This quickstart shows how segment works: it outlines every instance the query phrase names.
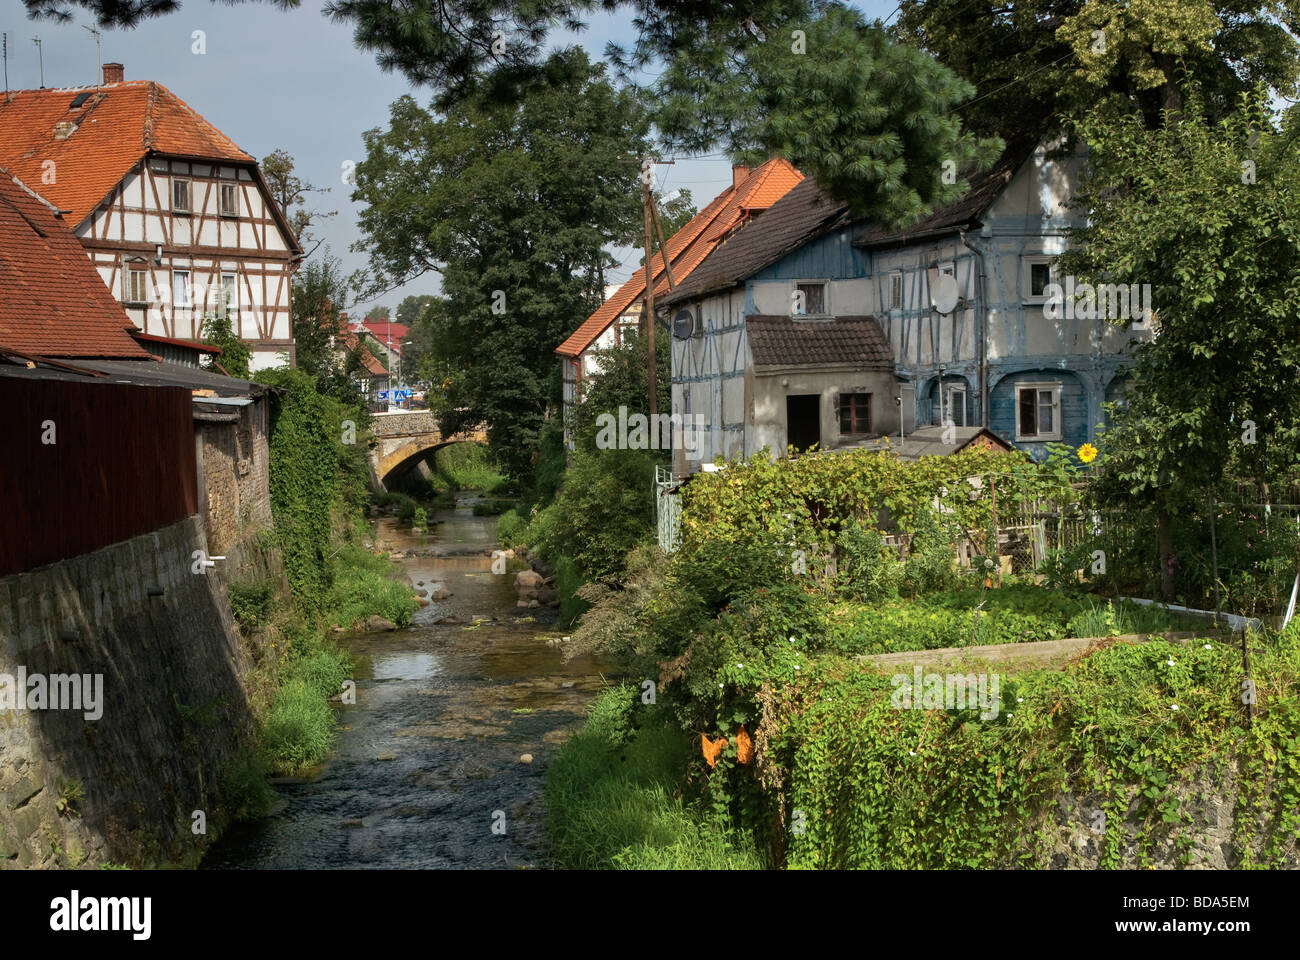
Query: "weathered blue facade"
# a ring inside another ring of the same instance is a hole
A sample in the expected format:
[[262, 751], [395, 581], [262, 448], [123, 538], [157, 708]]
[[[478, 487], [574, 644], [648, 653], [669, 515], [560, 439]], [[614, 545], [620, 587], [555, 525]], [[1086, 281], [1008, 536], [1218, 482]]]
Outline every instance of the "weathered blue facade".
[[[904, 429], [950, 419], [957, 425], [984, 426], [1037, 457], [1044, 457], [1049, 442], [1059, 441], [1074, 447], [1093, 440], [1104, 417], [1102, 403], [1122, 396], [1123, 372], [1134, 341], [1149, 335], [1140, 323], [1116, 324], [1103, 319], [1055, 319], [1046, 305], [1052, 283], [1061, 281], [1052, 259], [1064, 251], [1067, 230], [1078, 221], [1068, 205], [1080, 158], [1050, 159], [1042, 146], [1022, 162], [1007, 167], [1002, 176], [957, 217], [928, 229], [924, 221], [912, 235], [893, 235], [861, 222], [844, 222], [758, 270], [737, 289], [711, 298], [735, 316], [726, 326], [740, 334], [734, 363], [725, 370], [705, 364], [690, 371], [693, 381], [744, 376], [743, 317], [790, 313], [794, 291], [824, 283], [822, 311], [827, 317], [874, 315], [893, 349], [897, 381], [887, 406], [899, 398]], [[956, 307], [944, 315], [935, 310], [931, 295], [942, 273], [952, 276], [958, 296]], [[765, 444], [783, 450], [784, 442], [746, 429], [743, 453], [750, 454]], [[761, 391], [747, 390], [751, 421], [755, 399], [762, 401]], [[674, 379], [681, 372], [674, 352]], [[764, 230], [761, 220], [746, 229]]]

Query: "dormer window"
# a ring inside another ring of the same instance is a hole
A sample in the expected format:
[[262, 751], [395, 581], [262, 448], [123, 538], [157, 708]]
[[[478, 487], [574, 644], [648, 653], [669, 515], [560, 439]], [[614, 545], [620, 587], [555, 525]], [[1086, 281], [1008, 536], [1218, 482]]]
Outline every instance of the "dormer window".
[[172, 211], [179, 213], [191, 213], [190, 190], [191, 182], [186, 179], [173, 179], [172, 184]]

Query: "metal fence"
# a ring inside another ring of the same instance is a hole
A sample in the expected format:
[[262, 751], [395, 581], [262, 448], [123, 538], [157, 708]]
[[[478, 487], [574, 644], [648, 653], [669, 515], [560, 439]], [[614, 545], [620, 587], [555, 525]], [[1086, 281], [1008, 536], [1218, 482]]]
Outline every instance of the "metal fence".
[[679, 483], [674, 480], [670, 469], [656, 465], [653, 487], [656, 505], [658, 540], [660, 548], [668, 553], [675, 552], [680, 545], [681, 538], [680, 525], [681, 508], [680, 503]]

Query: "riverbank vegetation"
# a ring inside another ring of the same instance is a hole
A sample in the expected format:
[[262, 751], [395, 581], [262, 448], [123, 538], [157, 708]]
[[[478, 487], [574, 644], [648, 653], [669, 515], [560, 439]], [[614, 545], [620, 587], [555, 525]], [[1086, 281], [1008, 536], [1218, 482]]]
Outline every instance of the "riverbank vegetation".
[[[1196, 622], [1096, 593], [1114, 583], [1085, 566], [1049, 585], [1043, 572], [1008, 573], [987, 539], [994, 512], [991, 480], [1004, 510], [1022, 498], [1067, 507], [1078, 497], [1078, 471], [1061, 455], [1042, 465], [1016, 454], [968, 451], [907, 464], [888, 454], [852, 453], [769, 462], [765, 456], [696, 478], [683, 491], [682, 546], [671, 558], [646, 545], [627, 556], [622, 580], [586, 592], [594, 604], [572, 631], [571, 654], [598, 650], [619, 656], [642, 687], [617, 694], [627, 714], [615, 724], [603, 697], [583, 734], [566, 743], [552, 763], [548, 813], [555, 856], [563, 866], [717, 865], [719, 848], [689, 839], [711, 837], [746, 862], [785, 868], [1214, 865], [1295, 866], [1300, 816], [1300, 628], [1251, 634], [1246, 672], [1239, 640], [1204, 627], [1192, 641], [1099, 642], [1094, 652], [1056, 669], [1005, 669], [992, 711], [977, 704], [899, 703], [897, 677], [859, 659], [868, 654], [1188, 628]], [[964, 536], [974, 544], [970, 568], [957, 568], [952, 545]], [[913, 533], [906, 545], [887, 542], [882, 517]], [[628, 814], [601, 814], [583, 801], [602, 792], [601, 808]], [[671, 837], [663, 826], [684, 819]]]
[[387, 557], [374, 555], [366, 546], [371, 531], [364, 515], [367, 504], [365, 448], [366, 411], [345, 381], [319, 378], [302, 370], [284, 368], [257, 374], [278, 391], [273, 395], [269, 473], [274, 527], [260, 541], [249, 564], [253, 574], [229, 587], [231, 609], [243, 633], [260, 637], [256, 648], [266, 652], [246, 682], [259, 729], [257, 752], [228, 775], [229, 804], [234, 815], [257, 816], [273, 797], [265, 785], [265, 774], [300, 775], [323, 760], [333, 743], [335, 718], [328, 701], [341, 693], [352, 669], [348, 657], [331, 638], [332, 628], [350, 628], [373, 614], [405, 626], [416, 606], [411, 586], [393, 577], [394, 567]]

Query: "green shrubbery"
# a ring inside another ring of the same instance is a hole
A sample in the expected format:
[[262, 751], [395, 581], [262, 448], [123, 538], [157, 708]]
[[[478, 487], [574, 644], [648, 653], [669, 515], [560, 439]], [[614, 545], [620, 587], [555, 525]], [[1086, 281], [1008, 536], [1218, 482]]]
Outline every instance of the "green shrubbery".
[[549, 765], [546, 792], [551, 853], [562, 867], [574, 869], [758, 869], [763, 866], [751, 841], [717, 823], [704, 803], [684, 800], [682, 779], [694, 747], [691, 737], [666, 722], [664, 717], [638, 704], [638, 689], [628, 685], [608, 689], [594, 701], [585, 727], [556, 752]]

